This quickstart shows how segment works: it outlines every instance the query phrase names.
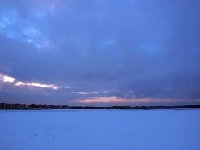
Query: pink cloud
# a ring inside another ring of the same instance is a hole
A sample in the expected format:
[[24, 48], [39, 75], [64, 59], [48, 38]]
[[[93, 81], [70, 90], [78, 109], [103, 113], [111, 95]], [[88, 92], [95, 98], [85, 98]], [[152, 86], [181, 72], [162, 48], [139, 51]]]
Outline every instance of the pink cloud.
[[151, 104], [163, 104], [180, 103], [194, 102], [199, 103], [200, 101], [200, 99], [190, 100], [192, 99], [173, 99], [151, 98], [133, 98], [129, 99], [123, 98], [113, 96], [111, 97], [93, 97], [85, 99], [84, 99], [73, 101], [70, 102], [78, 102], [84, 104], [93, 104], [97, 103], [110, 104], [108, 103], [113, 104], [111, 103], [120, 104], [138, 105]]

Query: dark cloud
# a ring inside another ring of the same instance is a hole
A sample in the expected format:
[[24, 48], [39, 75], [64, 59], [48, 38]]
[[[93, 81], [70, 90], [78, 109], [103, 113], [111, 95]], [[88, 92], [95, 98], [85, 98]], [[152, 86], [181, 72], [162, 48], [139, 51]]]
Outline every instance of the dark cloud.
[[[11, 0], [0, 2], [0, 73], [14, 77], [20, 81], [50, 83], [71, 87], [71, 90], [61, 89], [52, 94], [43, 96], [42, 91], [35, 94], [30, 101], [35, 102], [48, 102], [48, 99], [56, 99], [55, 102], [64, 103], [70, 100], [95, 96], [102, 97], [115, 96], [125, 98], [151, 98], [192, 99], [199, 99], [200, 97], [200, 38], [200, 2], [196, 0], [173, 1], [169, 0], [162, 2], [158, 0], [126, 0], [122, 2], [119, 0], [89, 0], [82, 2], [81, 0], [75, 1], [70, 0], [66, 1], [62, 0], [48, 1], [22, 1], [15, 2]], [[22, 99], [29, 99], [28, 95], [24, 94], [26, 90], [24, 89], [17, 93], [14, 97]], [[2, 90], [0, 92], [3, 98], [9, 97], [14, 93]], [[87, 96], [72, 92], [81, 92], [79, 91], [88, 92]], [[91, 91], [98, 91], [98, 94], [92, 94]], [[134, 94], [129, 92], [134, 90]]]

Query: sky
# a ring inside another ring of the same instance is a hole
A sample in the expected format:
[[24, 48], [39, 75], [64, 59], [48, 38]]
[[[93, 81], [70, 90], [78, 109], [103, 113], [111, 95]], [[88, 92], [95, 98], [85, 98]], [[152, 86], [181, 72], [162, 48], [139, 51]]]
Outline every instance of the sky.
[[75, 0], [7, 0], [5, 1], [0, 1], [0, 102], [19, 103], [63, 104], [72, 105], [98, 105], [102, 106], [117, 105], [166, 105], [189, 104], [200, 104], [200, 0], [167, 0], [163, 1], [157, 0]]

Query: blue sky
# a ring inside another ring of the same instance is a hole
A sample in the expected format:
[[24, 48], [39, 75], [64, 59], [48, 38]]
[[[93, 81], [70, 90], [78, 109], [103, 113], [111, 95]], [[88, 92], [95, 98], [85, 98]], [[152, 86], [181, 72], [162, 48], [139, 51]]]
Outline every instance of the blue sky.
[[90, 0], [83, 1], [79, 0], [31, 0], [27, 1], [23, 0], [16, 1], [12, 0], [0, 1], [0, 102], [39, 103], [81, 105], [147, 105], [162, 104], [166, 105], [183, 104], [200, 104], [200, 98], [200, 8], [200, 4], [199, 0], [167, 0], [163, 1], [157, 0]]

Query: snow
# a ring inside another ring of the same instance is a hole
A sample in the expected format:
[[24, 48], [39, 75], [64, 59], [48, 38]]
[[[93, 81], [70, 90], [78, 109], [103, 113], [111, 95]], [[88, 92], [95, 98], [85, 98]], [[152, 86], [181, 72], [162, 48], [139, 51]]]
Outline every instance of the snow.
[[200, 110], [183, 109], [181, 110], [0, 110], [0, 150], [200, 150]]

